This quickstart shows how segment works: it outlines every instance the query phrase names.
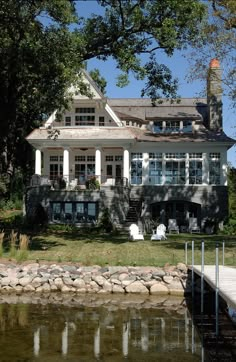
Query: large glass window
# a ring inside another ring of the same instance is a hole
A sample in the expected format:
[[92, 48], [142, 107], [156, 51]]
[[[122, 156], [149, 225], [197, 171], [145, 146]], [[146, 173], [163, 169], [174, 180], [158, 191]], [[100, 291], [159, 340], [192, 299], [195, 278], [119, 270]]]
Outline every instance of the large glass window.
[[131, 184], [142, 184], [142, 153], [131, 153]]
[[63, 176], [63, 156], [53, 155], [52, 154], [49, 158], [49, 163], [50, 161], [49, 168], [49, 176], [50, 180], [55, 180], [59, 177]]
[[210, 153], [209, 156], [209, 183], [212, 184], [216, 184], [216, 185], [220, 184], [220, 153]]
[[86, 180], [92, 176], [95, 176], [95, 156], [93, 155], [86, 155], [88, 156], [83, 155], [79, 156], [75, 156], [75, 179], [76, 177], [79, 181], [79, 184], [85, 184]]
[[166, 161], [166, 172], [165, 174], [166, 184], [185, 184], [186, 180], [185, 173], [185, 161], [177, 161], [172, 160], [174, 161]]
[[149, 183], [152, 184], [161, 184], [162, 182], [162, 153], [149, 153]]
[[191, 152], [193, 153], [189, 153], [189, 160], [190, 158], [189, 165], [189, 184], [202, 184], [202, 153], [196, 152]]
[[202, 161], [198, 160], [190, 160], [189, 165], [189, 184], [202, 184]]

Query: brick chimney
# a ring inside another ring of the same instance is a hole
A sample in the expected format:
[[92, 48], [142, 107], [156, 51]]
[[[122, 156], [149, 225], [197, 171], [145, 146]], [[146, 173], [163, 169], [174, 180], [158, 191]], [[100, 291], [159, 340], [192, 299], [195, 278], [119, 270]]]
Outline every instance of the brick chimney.
[[207, 83], [207, 93], [208, 115], [208, 126], [210, 130], [218, 131], [222, 131], [222, 94], [221, 73], [220, 64], [218, 59], [211, 59], [208, 72]]

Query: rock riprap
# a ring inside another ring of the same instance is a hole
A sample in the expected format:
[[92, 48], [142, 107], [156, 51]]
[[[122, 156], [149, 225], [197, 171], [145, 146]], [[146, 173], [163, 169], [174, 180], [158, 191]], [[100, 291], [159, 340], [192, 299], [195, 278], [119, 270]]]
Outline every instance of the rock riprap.
[[11, 292], [21, 293], [25, 292], [46, 293], [54, 292], [71, 293], [117, 293], [165, 295], [169, 294], [182, 296], [185, 291], [187, 276], [187, 268], [185, 264], [180, 263], [175, 266], [166, 266], [162, 268], [158, 267], [108, 266], [104, 267], [96, 266], [64, 265], [58, 264], [53, 264], [49, 265], [37, 263], [30, 263], [26, 265], [14, 264], [0, 264], [0, 293]]

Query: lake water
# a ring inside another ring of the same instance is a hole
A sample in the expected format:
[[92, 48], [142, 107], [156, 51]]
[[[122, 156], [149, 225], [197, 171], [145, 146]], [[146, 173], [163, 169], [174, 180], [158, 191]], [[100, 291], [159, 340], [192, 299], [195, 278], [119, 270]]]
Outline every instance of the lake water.
[[60, 296], [45, 300], [31, 298], [9, 297], [4, 299], [1, 295], [0, 306], [0, 362], [15, 361], [19, 362], [34, 361], [42, 361], [46, 362], [59, 361], [143, 361], [147, 362], [156, 361], [201, 361], [201, 345], [197, 334], [193, 326], [184, 301], [178, 298], [174, 299], [124, 296], [120, 297], [105, 296], [101, 297], [86, 295], [87, 296], [64, 299]]

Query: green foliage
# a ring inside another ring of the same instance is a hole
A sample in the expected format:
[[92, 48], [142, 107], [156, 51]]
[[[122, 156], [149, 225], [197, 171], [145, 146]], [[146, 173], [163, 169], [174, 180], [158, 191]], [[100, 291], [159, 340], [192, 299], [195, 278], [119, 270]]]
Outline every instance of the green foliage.
[[[7, 0], [0, 0], [0, 40], [1, 46], [0, 55], [0, 124], [1, 128], [0, 141], [0, 155], [7, 153], [7, 157], [1, 159], [3, 173], [10, 175], [9, 189], [12, 191], [14, 177], [18, 168], [24, 170], [23, 179], [29, 174], [32, 166], [31, 150], [24, 137], [36, 127], [40, 126], [45, 118], [57, 108], [59, 112], [69, 107], [71, 96], [67, 91], [70, 85], [74, 83], [80, 93], [89, 95], [88, 87], [82, 80], [81, 71], [86, 61], [96, 57], [103, 60], [112, 57], [124, 75], [123, 81], [131, 71], [137, 79], [147, 78], [146, 88], [142, 92], [154, 98], [163, 94], [167, 97], [176, 97], [176, 83], [171, 81], [171, 73], [152, 58], [148, 59], [151, 54], [155, 54], [159, 50], [171, 57], [175, 49], [181, 49], [194, 39], [198, 33], [205, 9], [204, 5], [199, 0], [185, 0], [181, 1], [171, 0], [143, 0], [125, 1], [103, 0], [97, 1], [103, 15], [92, 15], [86, 19], [79, 19], [75, 9], [75, 3], [79, 7], [79, 2], [64, 0], [37, 0], [31, 1]], [[104, 90], [105, 82], [97, 71], [94, 75], [99, 86]], [[140, 57], [143, 53], [147, 55], [147, 64], [142, 64]], [[160, 69], [162, 75], [157, 75]]]
[[236, 104], [236, 58], [235, 54], [236, 50], [236, 0], [210, 0], [207, 2], [208, 8], [208, 17], [202, 27], [201, 31], [191, 44], [194, 50], [186, 54], [187, 59], [189, 60], [190, 66], [189, 80], [203, 79], [205, 84], [206, 70], [208, 69], [210, 60], [216, 57], [220, 62], [222, 70], [222, 82], [225, 96], [226, 94], [232, 102], [233, 106]]
[[229, 219], [226, 225], [224, 225], [223, 233], [227, 235], [236, 235], [236, 219]]
[[5, 176], [0, 176], [0, 196], [6, 194], [7, 190], [7, 177]]
[[236, 169], [233, 167], [229, 167], [228, 170], [228, 184], [229, 202], [229, 217], [233, 219], [236, 219]]
[[101, 76], [99, 69], [95, 68], [95, 69], [90, 71], [89, 74], [98, 87], [105, 96], [106, 90], [107, 82], [105, 78]]
[[94, 177], [96, 176], [92, 177], [86, 180], [86, 189], [93, 190], [99, 190], [100, 188], [100, 184], [96, 177]]
[[1, 201], [0, 199], [0, 210], [6, 211], [9, 210], [20, 210], [22, 209], [22, 205], [23, 201], [18, 199], [14, 200], [6, 200], [2, 199]]
[[98, 227], [102, 230], [103, 230], [108, 233], [110, 233], [113, 229], [113, 224], [110, 217], [110, 213], [108, 208], [105, 208], [99, 220]]

